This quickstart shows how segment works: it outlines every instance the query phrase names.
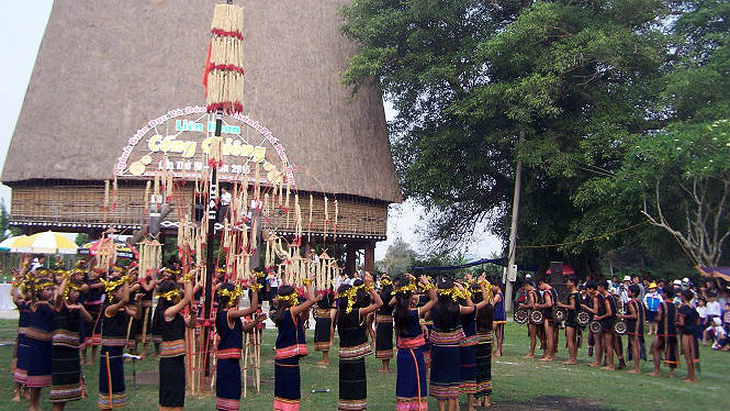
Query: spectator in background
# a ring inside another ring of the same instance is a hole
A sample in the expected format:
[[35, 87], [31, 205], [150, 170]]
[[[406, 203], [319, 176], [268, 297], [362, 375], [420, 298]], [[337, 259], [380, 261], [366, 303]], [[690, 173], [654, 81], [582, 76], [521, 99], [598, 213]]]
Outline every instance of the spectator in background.
[[723, 326], [726, 332], [730, 333], [730, 301], [729, 303], [725, 303], [724, 308], [724, 310], [722, 314], [722, 318]]
[[625, 275], [623, 281], [619, 289], [619, 293], [618, 295], [619, 299], [624, 306], [625, 307], [630, 300], [628, 288], [632, 283], [631, 276]]
[[225, 188], [221, 188], [221, 192], [217, 220], [219, 222], [223, 222], [227, 215], [229, 206], [232, 200], [232, 196], [230, 192]]
[[276, 274], [275, 270], [270, 270], [266, 279], [266, 281], [268, 292], [267, 300], [270, 301], [275, 297], [278, 291], [279, 287], [279, 279]]
[[612, 294], [616, 296], [620, 295], [619, 294], [621, 283], [619, 283], [617, 275], [613, 275], [611, 280], [609, 284], [609, 288], [608, 291]]
[[681, 305], [681, 300], [680, 295], [682, 291], [682, 281], [678, 279], [676, 279], [672, 282], [672, 286], [674, 291], [674, 297], [673, 302], [675, 306], [677, 306]]
[[[698, 313], [700, 321], [700, 324], [703, 330], [708, 326], [710, 325], [708, 321], [707, 315], [707, 311], [706, 302], [703, 298], [698, 298], [697, 302], [697, 306], [696, 309]], [[704, 343], [704, 338], [703, 341]]]
[[718, 318], [714, 318], [712, 326], [705, 330], [705, 334], [712, 334], [714, 342], [711, 348], [714, 350], [719, 350], [726, 351], [730, 350], [730, 342], [728, 339], [728, 334], [726, 330], [722, 327], [722, 321]]
[[718, 295], [718, 300], [721, 306], [722, 307], [723, 307], [728, 303], [730, 303], [730, 295], [729, 290], [727, 288], [719, 290]]
[[663, 298], [659, 292], [656, 283], [652, 282], [649, 286], [649, 292], [645, 296], [643, 301], [646, 308], [646, 317], [649, 324], [649, 328], [648, 335], [650, 335], [657, 332], [657, 325], [656, 318], [659, 306], [662, 301], [663, 303]]
[[[639, 295], [639, 301], [643, 301], [646, 291], [645, 285], [641, 282], [640, 278], [638, 275], [634, 275], [632, 279], [633, 284], [638, 286], [640, 292]], [[647, 286], [648, 284], [648, 280], [645, 280], [646, 284]]]
[[720, 318], [722, 315], [722, 307], [717, 297], [717, 293], [708, 293], [707, 312], [707, 317], [711, 322], [715, 318]]

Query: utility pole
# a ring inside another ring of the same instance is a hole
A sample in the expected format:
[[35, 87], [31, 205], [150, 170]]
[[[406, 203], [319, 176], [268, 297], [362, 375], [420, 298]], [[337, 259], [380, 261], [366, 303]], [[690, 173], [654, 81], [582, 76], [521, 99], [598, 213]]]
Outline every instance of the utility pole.
[[[513, 303], [512, 299], [513, 291], [513, 282], [515, 281], [517, 272], [516, 267], [517, 232], [518, 226], [522, 179], [522, 161], [518, 159], [516, 167], [512, 210], [511, 225], [509, 241], [509, 252], [508, 257], [507, 275], [505, 279], [505, 311], [511, 311]], [[525, 142], [525, 131], [519, 131], [518, 146]]]

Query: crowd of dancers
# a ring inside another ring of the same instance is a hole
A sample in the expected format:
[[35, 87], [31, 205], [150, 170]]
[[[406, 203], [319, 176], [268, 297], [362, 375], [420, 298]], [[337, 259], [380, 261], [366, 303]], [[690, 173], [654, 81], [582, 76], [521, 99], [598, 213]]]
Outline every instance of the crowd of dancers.
[[[465, 396], [469, 410], [489, 405], [493, 333], [505, 323], [502, 292], [483, 278], [455, 281], [442, 277], [433, 285], [428, 277], [400, 276], [392, 279], [383, 275], [376, 281], [367, 273], [334, 289], [315, 290], [311, 281], [305, 279], [302, 286], [281, 285], [272, 297], [269, 315], [277, 330], [274, 359], [275, 378], [273, 408], [282, 411], [298, 410], [301, 397], [300, 359], [308, 354], [305, 329], [311, 314], [315, 321], [314, 348], [323, 354], [320, 365], [327, 366], [336, 331], [339, 337], [339, 399], [336, 407], [341, 410], [363, 410], [367, 408], [367, 375], [364, 358], [373, 352], [382, 362], [381, 372], [388, 372], [395, 351], [397, 379], [395, 394], [396, 410], [427, 410], [429, 395], [437, 400], [439, 410], [457, 410], [460, 396]], [[26, 257], [13, 282], [12, 295], [20, 313], [13, 369], [17, 402], [27, 398], [29, 410], [39, 410], [42, 388], [50, 387], [49, 399], [55, 410], [64, 410], [66, 403], [88, 397], [81, 368], [99, 359], [99, 391], [96, 401], [99, 409], [111, 409], [127, 405], [124, 372], [124, 358], [144, 358], [152, 355], [150, 345], [159, 357], [159, 409], [184, 409], [186, 386], [186, 328], [200, 327], [202, 287], [195, 282], [197, 268], [185, 273], [172, 269], [150, 270], [141, 276], [136, 265], [106, 269], [91, 267], [81, 260], [69, 271], [31, 265]], [[213, 355], [215, 359], [216, 409], [239, 410], [242, 390], [241, 361], [244, 338], [268, 317], [261, 309], [259, 293], [265, 283], [264, 273], [252, 273], [250, 279], [235, 283], [227, 280], [225, 270], [220, 270], [215, 286]], [[241, 298], [249, 296], [248, 308], [241, 309]]]
[[[640, 358], [646, 359], [645, 332], [647, 314], [639, 285], [633, 283], [625, 288], [629, 298], [624, 302], [611, 292], [608, 281], [588, 281], [580, 285], [575, 277], [568, 277], [566, 282], [568, 293], [566, 300], [561, 302], [556, 291], [544, 278], [536, 284], [529, 278], [523, 286], [523, 291], [526, 298], [515, 312], [515, 321], [528, 324], [530, 342], [529, 352], [524, 358], [534, 358], [538, 339], [543, 350], [541, 361], [550, 362], [554, 360], [559, 343], [559, 330], [561, 322], [564, 328], [569, 357], [563, 364], [577, 364], [577, 351], [583, 340], [583, 329], [588, 329], [588, 355], [595, 355], [595, 361], [588, 365], [611, 370], [627, 368], [622, 341], [623, 334], [628, 336], [627, 358], [634, 363], [629, 373], [640, 374]], [[662, 362], [669, 368], [667, 377], [672, 378], [680, 362], [679, 353], [680, 348], [685, 359], [687, 372], [684, 382], [697, 382], [697, 372], [699, 365], [699, 355], [698, 342], [701, 338], [702, 332], [699, 315], [692, 302], [695, 296], [691, 289], [676, 290], [671, 284], [661, 290], [662, 298], [655, 313], [649, 321], [657, 326], [654, 339], [650, 346], [654, 369], [649, 376], [660, 376]]]

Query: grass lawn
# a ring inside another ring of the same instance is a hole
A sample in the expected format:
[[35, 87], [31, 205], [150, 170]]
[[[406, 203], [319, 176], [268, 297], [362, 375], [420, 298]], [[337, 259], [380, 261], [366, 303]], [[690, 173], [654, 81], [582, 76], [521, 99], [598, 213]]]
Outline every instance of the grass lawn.
[[[632, 375], [622, 371], [611, 372], [587, 367], [588, 359], [585, 348], [579, 351], [580, 365], [567, 367], [558, 363], [566, 357], [566, 350], [561, 347], [557, 363], [548, 364], [522, 359], [527, 347], [526, 327], [510, 323], [506, 330], [505, 356], [497, 359], [493, 366], [494, 392], [492, 399], [496, 409], [571, 409], [591, 408], [659, 410], [686, 409], [690, 407], [698, 410], [730, 409], [730, 399], [727, 394], [730, 387], [730, 353], [702, 349], [702, 371], [699, 384], [689, 384], [678, 381], [686, 374], [682, 367], [677, 372], [677, 379], [653, 378], [646, 375]], [[311, 355], [301, 360], [302, 382], [302, 410], [335, 410], [337, 401], [337, 364], [335, 351], [333, 365], [325, 369], [314, 364], [321, 358], [310, 345]], [[132, 385], [132, 364], [126, 363], [125, 368], [130, 409], [157, 410], [156, 357], [137, 364], [137, 389]], [[394, 410], [395, 373], [378, 374], [379, 361], [371, 356], [368, 360], [369, 410]], [[273, 366], [271, 349], [275, 336], [275, 331], [266, 331], [264, 341], [262, 368], [262, 393], [250, 393], [242, 402], [242, 410], [271, 410], [273, 394]], [[23, 410], [25, 405], [11, 403], [13, 386], [10, 370], [12, 345], [3, 345], [0, 350], [0, 410]], [[85, 373], [90, 399], [69, 404], [67, 410], [94, 410], [98, 387], [98, 365], [85, 368]], [[186, 398], [187, 410], [209, 410], [214, 408], [214, 396], [210, 394]], [[15, 324], [14, 320], [0, 320], [0, 341], [12, 339]], [[47, 388], [44, 394], [43, 409], [50, 409]], [[333, 392], [312, 394], [311, 389], [328, 389]], [[642, 364], [642, 371], [649, 372], [652, 363]], [[435, 402], [431, 401], [431, 409], [437, 409]]]

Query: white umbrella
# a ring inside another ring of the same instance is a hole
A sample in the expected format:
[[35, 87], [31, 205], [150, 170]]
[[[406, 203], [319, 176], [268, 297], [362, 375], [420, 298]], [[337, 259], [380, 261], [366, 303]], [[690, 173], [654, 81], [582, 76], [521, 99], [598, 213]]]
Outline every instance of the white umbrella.
[[25, 253], [48, 254], [76, 254], [78, 247], [75, 243], [60, 233], [56, 233], [51, 231], [47, 231], [29, 236], [14, 243], [15, 247], [10, 250], [14, 252]]
[[26, 235], [22, 235], [18, 236], [13, 236], [6, 239], [1, 242], [0, 243], [0, 250], [3, 251], [9, 251], [13, 252], [16, 247], [15, 243], [16, 244], [21, 240], [28, 238], [28, 236]]

